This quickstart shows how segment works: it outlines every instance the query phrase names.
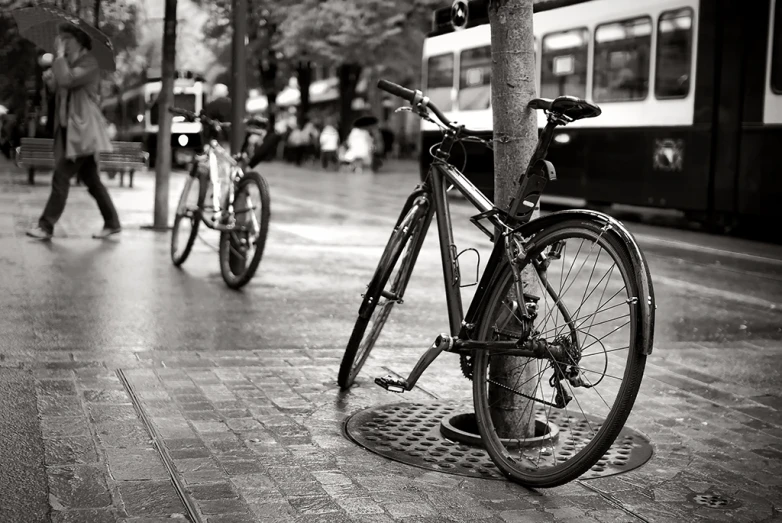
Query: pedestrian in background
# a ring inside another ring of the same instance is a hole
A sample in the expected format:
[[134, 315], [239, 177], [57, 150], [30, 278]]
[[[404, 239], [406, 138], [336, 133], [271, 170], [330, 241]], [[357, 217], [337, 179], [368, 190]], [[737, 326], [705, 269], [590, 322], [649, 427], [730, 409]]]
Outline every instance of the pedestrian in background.
[[27, 235], [45, 241], [52, 237], [55, 225], [61, 216], [68, 198], [71, 177], [78, 173], [91, 195], [96, 201], [104, 220], [103, 229], [92, 236], [100, 240], [122, 231], [115, 207], [107, 190], [100, 180], [97, 157], [100, 152], [113, 151], [106, 129], [106, 124], [99, 106], [100, 69], [97, 61], [91, 53], [92, 41], [88, 35], [73, 25], [63, 24], [59, 28], [56, 44], [56, 56], [51, 68], [44, 72], [43, 77], [49, 88], [56, 91], [54, 156], [55, 164], [51, 192], [37, 227], [27, 231]]
[[339, 145], [339, 134], [333, 123], [333, 119], [328, 118], [319, 138], [321, 164], [323, 169], [328, 169], [329, 165], [333, 163], [335, 167], [339, 166], [338, 154], [337, 153]]

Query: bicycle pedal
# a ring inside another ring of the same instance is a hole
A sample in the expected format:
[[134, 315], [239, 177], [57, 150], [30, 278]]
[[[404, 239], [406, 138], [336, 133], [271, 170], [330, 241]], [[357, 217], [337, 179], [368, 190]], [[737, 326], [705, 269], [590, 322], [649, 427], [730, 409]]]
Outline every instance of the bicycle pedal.
[[375, 378], [375, 383], [388, 391], [398, 393], [402, 393], [408, 390], [406, 380], [389, 375], [384, 377]]

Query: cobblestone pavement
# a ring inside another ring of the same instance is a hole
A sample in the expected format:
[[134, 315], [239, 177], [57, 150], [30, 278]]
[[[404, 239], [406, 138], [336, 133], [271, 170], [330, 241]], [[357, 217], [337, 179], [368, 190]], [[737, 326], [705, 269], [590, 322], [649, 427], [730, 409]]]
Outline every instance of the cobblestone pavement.
[[[138, 175], [135, 189], [109, 187], [126, 228], [120, 239], [99, 243], [88, 236], [101, 225], [98, 211], [84, 189], [74, 190], [55, 240], [47, 245], [24, 239], [23, 230], [34, 222], [49, 191], [46, 186], [27, 187], [23, 174], [0, 164], [0, 366], [24, 373], [34, 380], [40, 431], [30, 436], [42, 440], [51, 522], [161, 523], [186, 518], [186, 508], [175, 487], [174, 476], [202, 522], [219, 523], [265, 521], [338, 522], [342, 521], [403, 522], [478, 521], [494, 522], [765, 521], [782, 520], [782, 436], [779, 317], [777, 280], [771, 280], [764, 292], [741, 293], [739, 280], [712, 291], [713, 304], [679, 310], [689, 321], [663, 323], [629, 426], [649, 437], [655, 456], [640, 468], [615, 476], [577, 481], [554, 489], [530, 490], [506, 481], [469, 478], [406, 465], [372, 454], [343, 435], [344, 420], [364, 408], [399, 402], [470, 401], [470, 385], [460, 374], [454, 355], [443, 355], [422, 378], [416, 390], [398, 397], [372, 385], [372, 377], [408, 370], [445, 322], [435, 243], [428, 242], [411, 286], [411, 309], [398, 312], [389, 327], [397, 340], [374, 352], [354, 389], [340, 394], [334, 380], [363, 286], [371, 274], [395, 216], [393, 212], [371, 213], [375, 209], [397, 208], [416, 176], [386, 173], [386, 182], [273, 165], [264, 171], [272, 189], [272, 227], [259, 273], [243, 292], [228, 291], [220, 280], [212, 232], [205, 232], [182, 272], [173, 268], [168, 257], [168, 235], [138, 229], [152, 220], [153, 175]], [[711, 286], [697, 276], [683, 278], [690, 287], [677, 288], [674, 257], [658, 253], [659, 295], [678, 303], [683, 296]], [[780, 260], [775, 249], [747, 243], [744, 251]], [[721, 509], [700, 503], [712, 495], [727, 502]], [[151, 435], [133, 403], [130, 389], [154, 431]], [[183, 178], [177, 175], [172, 179], [172, 208]], [[727, 318], [721, 311], [731, 306], [737, 317]], [[169, 470], [154, 440], [173, 465]], [[467, 234], [467, 244], [481, 238]]]

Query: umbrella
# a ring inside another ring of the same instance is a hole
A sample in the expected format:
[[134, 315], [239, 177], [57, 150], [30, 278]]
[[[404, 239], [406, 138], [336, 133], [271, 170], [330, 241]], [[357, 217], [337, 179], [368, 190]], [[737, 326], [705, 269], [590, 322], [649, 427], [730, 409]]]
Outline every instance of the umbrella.
[[358, 118], [353, 122], [353, 126], [357, 128], [362, 128], [369, 127], [378, 123], [379, 122], [378, 118], [372, 115], [365, 115]]
[[78, 28], [91, 37], [92, 41], [92, 52], [101, 68], [112, 72], [116, 69], [113, 46], [109, 38], [97, 28], [93, 27], [78, 17], [52, 5], [37, 5], [37, 6], [12, 10], [12, 14], [18, 26], [20, 35], [44, 50], [51, 53], [55, 53], [55, 39], [58, 34], [58, 27], [64, 23], [68, 23]]

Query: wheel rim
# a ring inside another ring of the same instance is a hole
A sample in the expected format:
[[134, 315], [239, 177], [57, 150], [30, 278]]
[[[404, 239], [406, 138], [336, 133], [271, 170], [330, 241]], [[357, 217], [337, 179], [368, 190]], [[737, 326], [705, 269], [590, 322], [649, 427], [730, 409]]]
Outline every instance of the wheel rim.
[[194, 177], [188, 177], [176, 210], [174, 227], [172, 232], [171, 249], [173, 259], [177, 261], [187, 254], [189, 240], [195, 229], [199, 220], [198, 213], [198, 205], [199, 183], [198, 179]]
[[376, 343], [381, 333], [383, 327], [395, 303], [384, 299], [375, 309], [369, 322], [365, 336], [361, 341], [352, 365], [350, 375], [350, 381], [353, 381], [367, 359], [372, 348]]
[[[527, 294], [540, 297], [530, 339], [554, 344], [546, 360], [483, 354], [475, 358], [476, 413], [483, 418], [484, 435], [495, 459], [499, 459], [519, 477], [542, 478], [573, 473], [573, 468], [587, 469], [597, 460], [619, 431], [630, 408], [639, 384], [635, 363], [637, 355], [629, 349], [634, 346], [636, 323], [632, 302], [634, 291], [626, 260], [622, 260], [602, 232], [586, 233], [582, 230], [563, 230], [551, 235], [530, 251], [532, 258], [548, 265], [544, 279], [534, 273], [532, 286], [524, 288]], [[524, 327], [511, 277], [506, 279], [500, 292], [501, 302], [496, 300], [481, 326], [480, 339], [518, 340]], [[531, 443], [532, 438], [545, 436], [531, 431], [552, 422], [560, 429], [556, 439], [543, 438], [543, 443]], [[522, 407], [501, 418], [494, 413], [506, 408], [521, 394], [534, 396], [536, 401], [522, 401]], [[553, 406], [561, 392], [556, 383], [573, 399], [564, 407]], [[553, 376], [573, 375], [574, 383], [567, 379], [551, 381]], [[553, 288], [560, 299], [554, 300], [546, 288]], [[510, 439], [512, 443], [501, 444], [500, 437]], [[579, 378], [592, 388], [577, 385]], [[629, 404], [622, 398], [632, 394]]]
[[[381, 294], [377, 299], [378, 303], [372, 313], [362, 339], [353, 360], [348, 382], [352, 383], [366, 361], [369, 355], [379, 338], [396, 300], [387, 298]], [[417, 220], [414, 225], [413, 233], [408, 237], [399, 256], [395, 262], [391, 272], [384, 286], [384, 291], [390, 295], [396, 295], [403, 294], [408, 281], [404, 279], [404, 275], [411, 276], [409, 271], [412, 260], [412, 250], [415, 238], [424, 220]]]

